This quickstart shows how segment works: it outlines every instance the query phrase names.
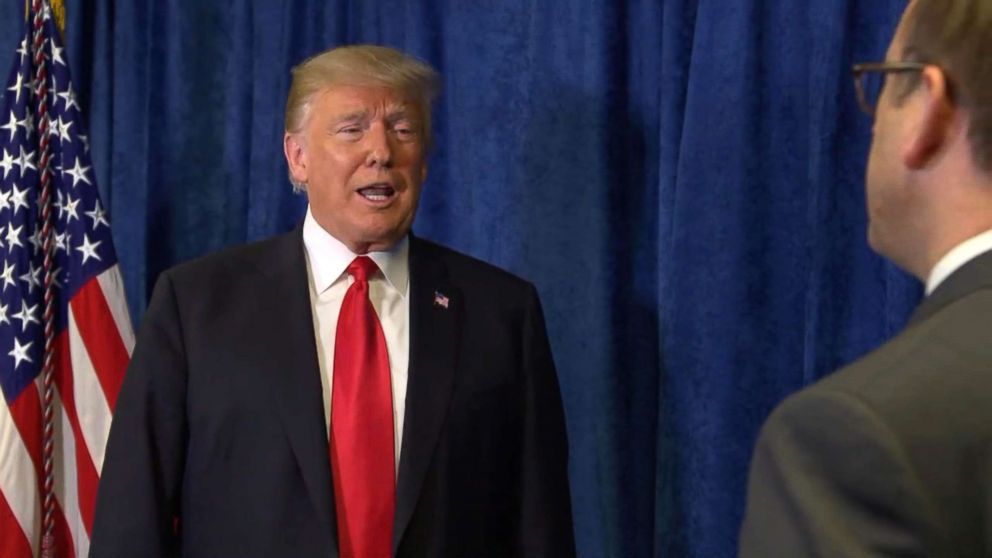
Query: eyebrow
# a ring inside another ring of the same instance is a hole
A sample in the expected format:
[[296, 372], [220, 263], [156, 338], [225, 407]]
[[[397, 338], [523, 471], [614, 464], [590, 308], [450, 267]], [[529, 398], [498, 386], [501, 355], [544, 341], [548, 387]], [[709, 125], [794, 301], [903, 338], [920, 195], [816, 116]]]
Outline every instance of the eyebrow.
[[[398, 106], [394, 109], [387, 110], [386, 115], [386, 119], [391, 119], [412, 118], [406, 106]], [[366, 117], [368, 115], [368, 111], [364, 110], [361, 110], [341, 115], [334, 119], [336, 122], [359, 119]]]
[[367, 111], [357, 111], [339, 116], [332, 121], [332, 125], [340, 124], [340, 123], [359, 120], [363, 119], [367, 115]]
[[388, 122], [393, 123], [400, 120], [409, 120], [414, 122], [418, 120], [413, 117], [405, 107], [393, 112], [387, 113], [385, 118]]

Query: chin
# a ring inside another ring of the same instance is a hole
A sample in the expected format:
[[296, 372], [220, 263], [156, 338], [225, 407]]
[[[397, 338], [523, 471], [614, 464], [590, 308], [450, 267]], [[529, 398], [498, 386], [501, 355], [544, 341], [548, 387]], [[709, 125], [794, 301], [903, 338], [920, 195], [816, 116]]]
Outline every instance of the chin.
[[867, 244], [873, 251], [877, 253], [881, 253], [879, 246], [878, 236], [877, 233], [873, 232], [873, 229], [869, 226], [867, 234]]
[[374, 251], [383, 251], [391, 249], [396, 243], [402, 239], [405, 234], [400, 232], [395, 229], [390, 229], [387, 231], [366, 231], [369, 233], [364, 236], [364, 242], [373, 247]]
[[390, 219], [376, 219], [366, 223], [364, 228], [365, 238], [372, 239], [376, 239], [376, 242], [396, 242], [408, 233], [411, 228], [412, 220], [408, 221], [404, 219], [388, 218]]
[[893, 251], [891, 245], [885, 241], [884, 235], [881, 234], [876, 230], [869, 228], [868, 239], [868, 246], [877, 254], [893, 262], [898, 264], [896, 256]]

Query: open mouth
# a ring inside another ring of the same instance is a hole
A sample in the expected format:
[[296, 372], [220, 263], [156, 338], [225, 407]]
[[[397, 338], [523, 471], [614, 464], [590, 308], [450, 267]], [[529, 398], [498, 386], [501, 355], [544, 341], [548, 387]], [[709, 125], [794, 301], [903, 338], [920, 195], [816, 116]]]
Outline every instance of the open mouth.
[[369, 186], [361, 188], [357, 191], [359, 195], [372, 202], [382, 202], [387, 201], [393, 197], [396, 193], [395, 189], [387, 184], [374, 184]]

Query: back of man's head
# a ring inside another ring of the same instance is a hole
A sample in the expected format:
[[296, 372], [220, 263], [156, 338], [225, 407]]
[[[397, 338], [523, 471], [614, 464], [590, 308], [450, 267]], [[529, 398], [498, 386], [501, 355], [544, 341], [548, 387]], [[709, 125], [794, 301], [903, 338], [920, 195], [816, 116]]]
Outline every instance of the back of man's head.
[[992, 176], [992, 0], [916, 0], [907, 14], [902, 56], [904, 60], [935, 64], [943, 69], [949, 81], [952, 98], [955, 104], [966, 112], [970, 123], [968, 132], [976, 166]]

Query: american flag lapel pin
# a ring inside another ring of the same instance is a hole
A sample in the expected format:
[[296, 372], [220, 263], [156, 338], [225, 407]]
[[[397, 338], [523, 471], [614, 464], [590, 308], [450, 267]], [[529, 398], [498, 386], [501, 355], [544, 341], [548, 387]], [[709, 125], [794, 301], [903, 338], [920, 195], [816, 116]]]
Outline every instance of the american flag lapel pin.
[[439, 291], [434, 291], [434, 298], [433, 302], [434, 306], [443, 308], [448, 310], [450, 299], [449, 301], [449, 297]]

